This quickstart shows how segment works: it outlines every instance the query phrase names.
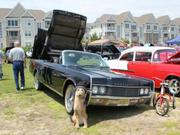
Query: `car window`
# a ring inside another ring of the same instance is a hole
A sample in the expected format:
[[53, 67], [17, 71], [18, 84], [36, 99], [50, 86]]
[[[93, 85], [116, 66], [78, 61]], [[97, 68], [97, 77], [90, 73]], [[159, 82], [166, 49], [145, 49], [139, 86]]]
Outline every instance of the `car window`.
[[64, 64], [67, 65], [85, 66], [89, 66], [90, 68], [90, 66], [103, 67], [107, 67], [107, 65], [103, 60], [101, 56], [89, 53], [82, 52], [72, 51], [68, 51], [64, 52]]
[[96, 45], [92, 46], [88, 46], [87, 48], [87, 51], [93, 53], [101, 54], [101, 46], [97, 46]]
[[150, 61], [151, 59], [151, 57], [152, 53], [150, 52], [136, 52], [135, 59], [135, 61]]
[[102, 54], [105, 55], [109, 55], [114, 53], [109, 49], [111, 48], [103, 47], [102, 50]]
[[157, 62], [160, 61], [165, 61], [169, 58], [176, 53], [176, 51], [171, 49], [166, 49], [168, 50], [159, 50], [155, 52], [153, 57], [153, 61]]
[[121, 60], [133, 61], [133, 52], [129, 52], [131, 53], [127, 53], [123, 55], [120, 59]]

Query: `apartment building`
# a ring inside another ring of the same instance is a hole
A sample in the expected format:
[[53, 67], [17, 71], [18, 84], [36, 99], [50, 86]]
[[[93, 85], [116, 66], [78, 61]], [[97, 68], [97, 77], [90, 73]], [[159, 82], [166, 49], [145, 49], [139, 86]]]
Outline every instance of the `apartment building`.
[[158, 16], [157, 21], [159, 25], [159, 39], [161, 44], [162, 44], [166, 41], [170, 39], [175, 38], [177, 36], [176, 31], [176, 27], [175, 25], [168, 15], [163, 16], [159, 17]]
[[52, 14], [52, 12], [45, 13], [44, 11], [40, 10], [25, 9], [19, 2], [13, 9], [5, 8], [0, 8], [0, 48], [13, 46], [14, 41], [19, 39], [23, 47], [24, 46], [32, 46], [34, 41], [34, 37], [37, 33], [38, 28], [48, 29], [50, 22]]
[[101, 16], [102, 17], [97, 18], [95, 22], [93, 23], [92, 27], [93, 27], [90, 31], [90, 35], [94, 34], [95, 32], [99, 37], [103, 38], [114, 39], [116, 39], [116, 16], [114, 15], [109, 14], [105, 14]]
[[171, 20], [169, 16], [163, 16], [156, 18], [155, 17], [152, 13], [143, 15], [139, 17], [133, 17], [133, 15], [128, 11], [129, 12], [124, 12], [118, 15], [115, 15], [105, 14], [98, 18], [96, 20], [92, 25], [91, 29], [90, 30], [89, 35], [91, 35], [95, 32], [99, 37], [104, 38], [113, 39], [115, 40], [126, 39], [130, 41], [130, 43], [148, 43], [159, 44], [163, 44], [169, 39], [171, 39], [179, 35], [180, 35], [180, 18], [177, 18], [173, 20]]
[[172, 20], [173, 24], [175, 24], [176, 28], [175, 26], [176, 31], [176, 35], [180, 35], [180, 18], [174, 18], [176, 19]]
[[136, 21], [135, 20], [131, 13], [132, 12], [127, 11], [129, 12], [124, 12], [119, 15], [117, 15], [116, 20], [116, 37], [119, 41], [121, 39], [126, 39], [130, 41], [132, 43], [139, 43], [139, 34]]
[[137, 17], [135, 18], [138, 25], [139, 31], [140, 36], [139, 39], [141, 43], [149, 43], [158, 44], [159, 42], [159, 31], [158, 24], [156, 20], [156, 19], [153, 14], [147, 14], [143, 15], [139, 17]]

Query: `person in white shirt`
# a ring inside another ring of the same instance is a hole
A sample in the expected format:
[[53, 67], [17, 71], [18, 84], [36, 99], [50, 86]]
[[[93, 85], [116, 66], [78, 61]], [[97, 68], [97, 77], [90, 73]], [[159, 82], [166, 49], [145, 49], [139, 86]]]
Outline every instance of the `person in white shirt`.
[[3, 60], [3, 53], [0, 49], [0, 80], [2, 80], [3, 74], [2, 68]]
[[21, 82], [21, 90], [23, 90], [25, 86], [25, 82], [24, 69], [25, 57], [25, 53], [23, 49], [22, 49], [19, 41], [15, 41], [14, 44], [14, 48], [10, 50], [9, 57], [9, 58], [12, 62], [13, 68], [14, 78], [16, 85], [16, 90], [18, 91], [20, 90], [19, 83], [19, 74], [20, 72]]

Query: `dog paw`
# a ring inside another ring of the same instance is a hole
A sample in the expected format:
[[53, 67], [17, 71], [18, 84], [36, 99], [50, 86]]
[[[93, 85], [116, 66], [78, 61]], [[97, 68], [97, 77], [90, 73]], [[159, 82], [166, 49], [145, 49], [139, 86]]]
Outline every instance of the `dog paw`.
[[88, 128], [88, 126], [86, 125], [84, 125], [83, 128]]
[[79, 125], [75, 125], [75, 128], [78, 128], [76, 129], [80, 128]]

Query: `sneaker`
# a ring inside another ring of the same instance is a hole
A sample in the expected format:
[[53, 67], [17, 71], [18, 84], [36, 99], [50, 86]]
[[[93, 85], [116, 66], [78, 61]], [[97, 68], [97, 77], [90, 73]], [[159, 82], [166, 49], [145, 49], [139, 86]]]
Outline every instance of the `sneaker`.
[[21, 87], [21, 90], [24, 90], [24, 87]]
[[16, 88], [17, 93], [20, 89], [18, 88]]

